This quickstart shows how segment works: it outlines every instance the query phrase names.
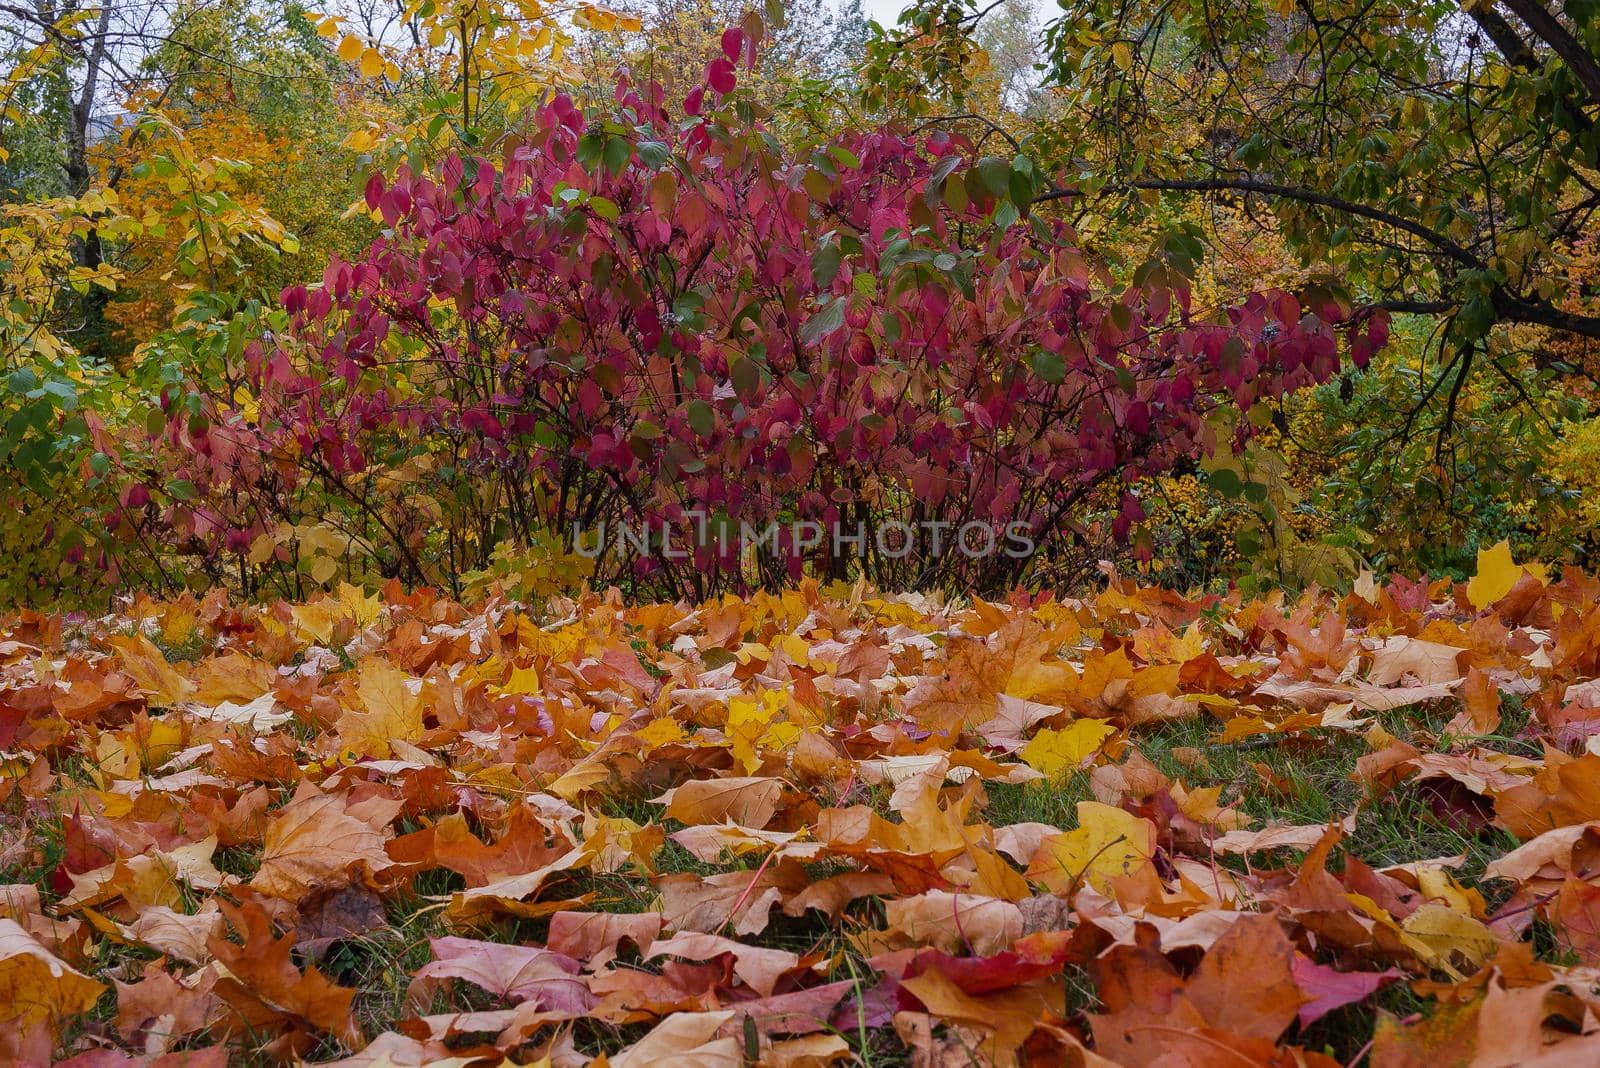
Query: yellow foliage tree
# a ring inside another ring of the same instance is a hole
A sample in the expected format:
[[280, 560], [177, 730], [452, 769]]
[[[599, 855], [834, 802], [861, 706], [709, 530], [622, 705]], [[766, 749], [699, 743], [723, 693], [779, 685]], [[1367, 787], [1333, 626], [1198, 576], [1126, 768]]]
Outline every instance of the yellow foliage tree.
[[508, 117], [542, 100], [553, 87], [578, 81], [581, 73], [569, 53], [576, 31], [590, 30], [607, 34], [640, 30], [641, 19], [584, 1], [571, 9], [551, 7], [535, 0], [411, 0], [402, 12], [398, 27], [376, 25], [369, 16], [329, 12], [317, 16], [317, 33], [331, 43], [335, 53], [384, 96], [400, 105], [390, 115], [374, 116], [347, 137], [346, 146], [362, 152], [380, 152], [392, 159], [448, 142], [453, 137], [475, 140], [480, 127]]
[[265, 135], [243, 112], [216, 109], [200, 114], [186, 127], [162, 111], [148, 111], [124, 143], [111, 152], [106, 165], [128, 173], [122, 184], [124, 204], [147, 223], [125, 249], [127, 299], [111, 305], [107, 314], [130, 339], [148, 339], [168, 326], [197, 291], [219, 292], [225, 289], [252, 288], [254, 251], [296, 253], [300, 242], [273, 214], [262, 191], [277, 177], [298, 169], [299, 151], [290, 141]]

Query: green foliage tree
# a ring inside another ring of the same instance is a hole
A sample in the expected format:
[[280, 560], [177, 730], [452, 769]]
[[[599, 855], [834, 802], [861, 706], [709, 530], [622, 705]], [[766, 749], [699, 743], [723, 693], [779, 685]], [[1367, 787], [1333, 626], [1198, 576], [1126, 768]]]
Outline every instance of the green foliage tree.
[[1564, 308], [1560, 252], [1590, 228], [1600, 195], [1594, 183], [1600, 143], [1593, 116], [1600, 105], [1600, 21], [1594, 3], [1543, 4], [1541, 0], [1453, 3], [1251, 0], [1152, 2], [1072, 0], [1047, 30], [1050, 74], [1065, 92], [1061, 122], [1071, 127], [1062, 192], [1161, 192], [1261, 205], [1305, 262], [1332, 262], [1378, 304], [1444, 319], [1449, 348], [1444, 389], [1459, 392], [1475, 359], [1490, 359], [1483, 342], [1495, 324], [1530, 324], [1589, 337], [1600, 336], [1600, 318]]
[[[1436, 530], [1466, 547], [1465, 556], [1429, 560], [1430, 566], [1459, 566], [1477, 541], [1508, 536], [1545, 552], [1579, 551], [1587, 539], [1574, 525], [1572, 463], [1565, 478], [1541, 466], [1566, 454], [1563, 438], [1584, 425], [1600, 329], [1585, 261], [1599, 204], [1600, 8], [1589, 2], [1494, 0], [1365, 3], [1352, 0], [1065, 0], [1041, 43], [1051, 107], [1010, 133], [1046, 166], [1055, 186], [1041, 195], [1070, 203], [1082, 230], [1117, 243], [1154, 223], [1204, 237], [1222, 275], [1253, 227], [1261, 245], [1282, 247], [1303, 273], [1340, 278], [1366, 303], [1403, 313], [1393, 351], [1369, 372], [1295, 402], [1308, 453], [1330, 457], [1325, 492], [1312, 494], [1349, 524], [1375, 533], [1374, 553], [1391, 561], [1416, 561], [1415, 530]], [[975, 57], [1003, 5], [962, 0], [920, 4], [871, 46], [881, 79], [873, 99], [936, 120], [971, 109], [983, 72]]]

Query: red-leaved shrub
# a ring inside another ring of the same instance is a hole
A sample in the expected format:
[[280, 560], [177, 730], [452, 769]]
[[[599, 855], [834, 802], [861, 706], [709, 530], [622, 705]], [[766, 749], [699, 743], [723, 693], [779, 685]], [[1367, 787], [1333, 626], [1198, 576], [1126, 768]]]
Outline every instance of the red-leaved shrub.
[[[1327, 378], [1337, 369], [1340, 327], [1360, 361], [1384, 338], [1381, 318], [1348, 319], [1348, 307], [1330, 294], [1256, 293], [1223, 310], [1190, 308], [1185, 244], [1170, 241], [1123, 287], [1084, 259], [1067, 224], [1029, 205], [1046, 184], [1025, 160], [977, 159], [969, 142], [944, 133], [856, 132], [808, 153], [787, 151], [737, 103], [734, 64], [720, 59], [675, 116], [653, 90], [619, 76], [612, 108], [588, 113], [558, 95], [489, 159], [451, 154], [432, 170], [373, 177], [365, 199], [387, 228], [358, 261], [329, 263], [320, 284], [285, 291], [290, 331], [253, 349], [249, 411], [224, 399], [199, 435], [175, 430], [198, 459], [202, 500], [180, 510], [189, 530], [242, 552], [315, 484], [388, 571], [419, 581], [481, 563], [497, 541], [606, 522], [679, 532], [630, 563], [609, 552], [600, 574], [628, 565], [681, 589], [791, 577], [803, 557], [788, 546], [741, 556], [735, 529], [805, 519], [853, 531], [889, 523], [938, 524], [946, 544], [965, 524], [1021, 524], [1042, 555], [1061, 552], [1089, 500], [1110, 501], [1119, 536], [1142, 517], [1136, 500], [1118, 487], [1206, 450], [1212, 410], [1250, 404]], [[902, 585], [1016, 582], [1027, 561], [930, 549], [895, 559], [867, 540], [858, 546], [873, 577]], [[811, 560], [840, 571], [827, 538]]]

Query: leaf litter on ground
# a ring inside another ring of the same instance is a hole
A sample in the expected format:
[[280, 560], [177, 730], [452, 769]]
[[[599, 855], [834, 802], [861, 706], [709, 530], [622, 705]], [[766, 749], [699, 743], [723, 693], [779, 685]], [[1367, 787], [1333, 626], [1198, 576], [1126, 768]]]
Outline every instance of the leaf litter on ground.
[[1018, 594], [1000, 604], [829, 586], [691, 604], [627, 604], [616, 593], [552, 602], [540, 613], [497, 599], [469, 608], [427, 592], [339, 590], [305, 604], [232, 605], [221, 593], [161, 602], [138, 596], [102, 620], [15, 613], [0, 637], [0, 1061], [84, 1066], [312, 1062], [348, 1065], [915, 1064], [1478, 1065], [1591, 1063], [1600, 1052], [1600, 579], [1517, 564], [1497, 545], [1469, 583], [1361, 580], [1349, 595], [1185, 596], [1108, 574], [1104, 590], [1083, 599]]

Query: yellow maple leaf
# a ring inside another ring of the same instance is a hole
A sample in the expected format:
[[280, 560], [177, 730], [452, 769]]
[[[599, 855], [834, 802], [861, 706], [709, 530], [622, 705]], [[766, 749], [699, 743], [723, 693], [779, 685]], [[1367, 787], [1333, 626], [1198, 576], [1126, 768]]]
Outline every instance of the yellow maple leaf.
[[803, 667], [809, 664], [810, 645], [796, 634], [787, 634], [780, 637], [774, 644], [775, 649], [781, 651], [796, 665]]
[[360, 663], [357, 696], [362, 708], [346, 709], [339, 718], [337, 725], [341, 748], [357, 756], [386, 757], [390, 755], [390, 740], [417, 741], [423, 734], [421, 697], [411, 691], [407, 674], [382, 657], [369, 657]]
[[504, 683], [499, 688], [500, 695], [535, 695], [540, 693], [540, 680], [536, 669], [532, 665], [514, 668]]
[[1462, 886], [1444, 866], [1420, 865], [1414, 869], [1420, 891], [1426, 901], [1443, 905], [1462, 915], [1484, 914], [1485, 904], [1482, 895], [1477, 889]]
[[[1479, 920], [1456, 911], [1446, 905], [1429, 902], [1401, 921], [1403, 930], [1424, 947], [1417, 955], [1425, 962], [1449, 974], [1464, 975], [1474, 972], [1493, 956], [1500, 943], [1494, 933]], [[1456, 968], [1457, 963], [1465, 966], [1464, 971]]]
[[180, 602], [169, 605], [161, 621], [161, 638], [168, 646], [180, 646], [188, 643], [195, 637], [198, 623], [194, 605], [189, 602]]
[[365, 590], [342, 581], [338, 589], [338, 602], [342, 609], [356, 624], [358, 629], [364, 629], [378, 621], [383, 601], [376, 595], [368, 595]]
[[507, 764], [495, 764], [473, 770], [465, 779], [467, 785], [501, 797], [519, 799], [525, 795], [524, 780], [518, 776], [514, 768]]
[[0, 917], [0, 1000], [10, 1008], [8, 1018], [13, 1026], [37, 1024], [56, 1018], [86, 1013], [92, 1009], [104, 988], [102, 984], [81, 973], [53, 954], [13, 919]]
[[124, 780], [137, 779], [142, 773], [142, 765], [137, 747], [127, 742], [122, 735], [108, 732], [98, 737], [93, 751], [94, 761], [91, 767], [91, 774], [104, 789], [110, 781], [120, 779]]
[[758, 696], [737, 696], [730, 699], [725, 731], [735, 758], [743, 767], [746, 774], [753, 774], [762, 764], [761, 749], [782, 749], [798, 740], [799, 728], [785, 722], [776, 722], [784, 705], [783, 693], [769, 689]]
[[171, 666], [158, 647], [142, 634], [113, 637], [108, 643], [118, 652], [122, 669], [139, 687], [151, 707], [169, 707], [179, 704], [192, 696], [196, 688], [195, 684]]
[[1112, 894], [1112, 880], [1132, 874], [1150, 864], [1156, 848], [1156, 828], [1149, 821], [1112, 806], [1093, 801], [1082, 801], [1077, 804], [1078, 828], [1044, 839], [1027, 872], [1028, 879], [1057, 893], [1069, 893], [1086, 883], [1105, 895]]
[[576, 660], [587, 635], [583, 624], [573, 624], [554, 631], [543, 631], [526, 618], [518, 617], [517, 634], [519, 644], [526, 656], [545, 657], [555, 661]]
[[331, 601], [324, 600], [295, 606], [290, 610], [298, 631], [319, 645], [328, 645], [332, 640], [333, 630], [338, 618], [335, 605]]
[[583, 826], [584, 853], [592, 858], [591, 865], [596, 872], [615, 872], [630, 862], [638, 869], [647, 874], [653, 872], [652, 859], [665, 843], [664, 829], [657, 825], [639, 823], [629, 819], [595, 814], [586, 814]]
[[1115, 729], [1104, 721], [1093, 719], [1080, 719], [1059, 730], [1045, 728], [1035, 734], [1021, 751], [1020, 756], [1030, 767], [1052, 778], [1066, 774], [1078, 768], [1086, 758], [1097, 751], [1106, 739], [1115, 733]]
[[88, 771], [102, 788], [107, 788], [110, 781], [116, 779], [135, 779], [146, 773], [146, 769], [159, 767], [181, 748], [185, 740], [182, 728], [169, 718], [152, 719], [139, 733], [132, 730], [102, 733], [95, 745], [95, 763]]
[[682, 742], [688, 737], [680, 721], [670, 716], [662, 716], [653, 720], [643, 728], [633, 733], [636, 739], [652, 751], [664, 745]]
[[1507, 595], [1523, 573], [1523, 568], [1513, 561], [1508, 541], [1503, 540], [1489, 549], [1480, 549], [1477, 554], [1477, 572], [1467, 585], [1467, 597], [1475, 608], [1484, 609]]

